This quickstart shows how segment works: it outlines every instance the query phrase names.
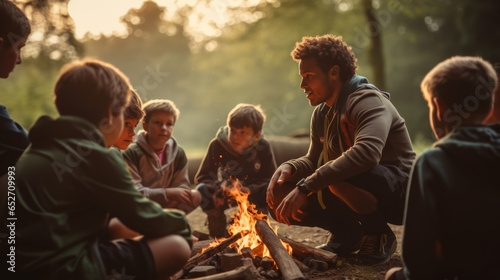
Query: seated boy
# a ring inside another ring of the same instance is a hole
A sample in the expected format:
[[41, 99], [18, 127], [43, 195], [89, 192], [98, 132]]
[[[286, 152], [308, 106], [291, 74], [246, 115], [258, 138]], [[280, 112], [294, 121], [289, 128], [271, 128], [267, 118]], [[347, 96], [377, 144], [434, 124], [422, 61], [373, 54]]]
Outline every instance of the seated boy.
[[[24, 46], [31, 30], [30, 23], [22, 11], [14, 4], [10, 1], [0, 0], [0, 79], [7, 79], [16, 66], [21, 63], [21, 50]], [[0, 177], [8, 172], [8, 167], [14, 165], [19, 157], [29, 144], [28, 136], [24, 129], [17, 123], [11, 119], [5, 106], [0, 105]], [[1, 186], [4, 186], [2, 178], [0, 180]], [[2, 206], [4, 201], [2, 196]]]
[[496, 74], [489, 63], [477, 57], [453, 57], [440, 63], [429, 72], [421, 83], [421, 89], [429, 107], [430, 124], [438, 141], [418, 158], [413, 168], [410, 180], [405, 215], [405, 224], [402, 249], [405, 268], [393, 268], [386, 274], [386, 279], [423, 279], [427, 280], [440, 279], [498, 279], [498, 254], [500, 247], [500, 195], [498, 171], [500, 170], [500, 124], [480, 125], [488, 115], [492, 106], [492, 95], [497, 82]]
[[262, 127], [265, 120], [265, 116], [259, 105], [239, 104], [230, 111], [227, 118], [227, 125], [219, 129], [215, 137], [210, 143], [206, 154], [195, 177], [195, 182], [202, 196], [201, 208], [207, 214], [209, 233], [211, 237], [222, 237], [227, 234], [226, 225], [226, 217], [223, 211], [228, 208], [226, 199], [222, 195], [221, 184], [230, 179], [238, 179], [241, 184], [249, 190], [250, 194], [248, 198], [250, 202], [256, 205], [256, 209], [262, 212], [267, 212], [266, 194], [267, 186], [276, 166], [270, 143], [261, 136]]
[[[0, 252], [2, 252], [0, 268], [3, 271], [7, 271], [6, 254], [2, 254], [7, 251], [8, 245], [7, 240], [10, 230], [6, 227], [8, 190], [8, 171], [11, 171], [20, 156], [29, 145], [28, 135], [21, 125], [14, 121], [10, 116], [6, 107], [0, 104], [0, 206], [2, 210], [0, 210]], [[24, 46], [31, 30], [29, 21], [22, 11], [11, 1], [0, 0], [0, 79], [7, 79], [16, 66], [21, 63], [21, 50]], [[9, 195], [10, 199], [14, 198]]]
[[124, 128], [121, 134], [118, 139], [113, 145], [115, 147], [123, 151], [127, 149], [129, 145], [133, 143], [133, 138], [136, 134], [135, 129], [140, 121], [144, 116], [144, 112], [142, 109], [142, 102], [139, 95], [133, 90], [130, 91], [132, 95], [128, 106], [125, 110], [124, 115]]
[[145, 115], [143, 122], [143, 131], [139, 132], [136, 138], [136, 143], [132, 144], [124, 153], [124, 157], [128, 164], [135, 184], [144, 196], [158, 203], [164, 208], [176, 208], [188, 213], [198, 207], [201, 201], [201, 196], [198, 191], [190, 189], [189, 184], [187, 158], [184, 151], [172, 136], [174, 127], [179, 115], [179, 111], [172, 101], [168, 100], [151, 100], [144, 104], [143, 108]]
[[[16, 189], [15, 228], [16, 232], [15, 259], [15, 275], [21, 279], [103, 279], [120, 275], [136, 279], [165, 279], [180, 269], [189, 258], [192, 242], [189, 225], [183, 212], [176, 210], [165, 211], [137, 191], [122, 159], [118, 154], [108, 149], [117, 140], [123, 128], [123, 112], [130, 99], [129, 83], [127, 78], [113, 66], [99, 61], [85, 60], [71, 63], [63, 68], [55, 87], [55, 104], [60, 115], [56, 120], [43, 115], [31, 129], [29, 135], [32, 144], [20, 158], [15, 168]], [[110, 215], [118, 218], [129, 228], [143, 235], [141, 239], [104, 240], [99, 238]]]

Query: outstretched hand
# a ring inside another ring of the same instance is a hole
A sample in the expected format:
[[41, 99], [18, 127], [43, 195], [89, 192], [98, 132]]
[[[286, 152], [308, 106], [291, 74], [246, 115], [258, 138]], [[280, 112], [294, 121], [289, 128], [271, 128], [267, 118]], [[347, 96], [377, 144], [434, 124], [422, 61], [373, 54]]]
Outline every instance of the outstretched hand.
[[278, 222], [283, 223], [287, 225], [291, 225], [292, 219], [301, 222], [304, 215], [303, 209], [307, 208], [308, 202], [307, 196], [296, 188], [295, 188], [283, 199], [277, 208], [275, 212], [276, 218]]
[[274, 189], [278, 183], [280, 185], [283, 183], [290, 177], [292, 170], [291, 166], [288, 164], [282, 164], [274, 173], [269, 183], [267, 190], [266, 196], [266, 200], [270, 208], [273, 209], [275, 208], [274, 201]]
[[192, 202], [192, 195], [191, 190], [186, 189], [177, 187], [178, 188], [168, 188], [166, 191], [166, 195], [168, 200], [179, 202], [179, 203], [188, 205], [192, 207], [193, 207]]

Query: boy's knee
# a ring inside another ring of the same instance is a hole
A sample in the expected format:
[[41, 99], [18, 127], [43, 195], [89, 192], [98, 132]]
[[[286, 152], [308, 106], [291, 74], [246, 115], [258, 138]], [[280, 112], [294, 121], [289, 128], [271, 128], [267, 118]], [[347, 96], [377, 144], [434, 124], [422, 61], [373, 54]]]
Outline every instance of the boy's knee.
[[191, 249], [187, 240], [179, 235], [169, 235], [164, 237], [147, 241], [150, 249], [154, 258], [156, 271], [159, 279], [166, 278], [172, 275], [184, 267], [189, 258], [191, 253]]
[[191, 249], [189, 244], [187, 240], [181, 236], [179, 235], [172, 235], [167, 238], [171, 238], [171, 240], [168, 245], [167, 248], [172, 248], [172, 250], [176, 252], [175, 255], [179, 257], [181, 259], [185, 259], [186, 262], [189, 258], [191, 253]]

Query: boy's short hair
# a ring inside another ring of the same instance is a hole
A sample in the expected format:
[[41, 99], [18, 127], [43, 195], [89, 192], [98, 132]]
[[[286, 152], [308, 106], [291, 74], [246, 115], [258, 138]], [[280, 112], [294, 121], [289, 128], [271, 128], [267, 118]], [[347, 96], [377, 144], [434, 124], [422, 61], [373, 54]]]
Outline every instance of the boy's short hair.
[[266, 118], [266, 117], [260, 106], [261, 105], [256, 105], [240, 103], [233, 108], [229, 113], [227, 119], [227, 125], [230, 127], [234, 127], [240, 129], [244, 127], [251, 127], [254, 133], [257, 133], [261, 131]]
[[112, 65], [98, 60], [85, 59], [67, 64], [62, 69], [55, 86], [55, 104], [60, 115], [69, 115], [81, 117], [89, 121], [98, 126], [108, 119], [109, 108], [114, 116], [122, 112], [123, 108], [127, 106], [131, 96], [129, 80], [121, 71]]
[[132, 90], [131, 91], [131, 97], [130, 102], [124, 113], [124, 119], [129, 119], [140, 120], [142, 119], [144, 115], [144, 111], [142, 110], [142, 106], [143, 104], [140, 97], [136, 91]]
[[165, 99], [155, 99], [147, 102], [143, 105], [143, 109], [145, 114], [144, 119], [144, 123], [148, 123], [152, 115], [157, 112], [163, 112], [174, 115], [174, 122], [176, 122], [180, 114], [179, 110], [175, 105], [173, 101]]
[[456, 56], [443, 61], [437, 65], [426, 75], [421, 84], [421, 90], [439, 99], [449, 108], [453, 108], [454, 104], [468, 108], [473, 108], [473, 110], [468, 110], [468, 113], [475, 114], [482, 114], [486, 116], [491, 110], [493, 94], [498, 80], [495, 71], [490, 63], [479, 57]]
[[19, 37], [28, 37], [31, 32], [31, 26], [29, 21], [25, 14], [16, 6], [13, 2], [5, 0], [0, 0], [0, 36], [7, 43], [6, 46], [10, 46], [17, 42]]
[[301, 42], [297, 42], [294, 49], [291, 53], [291, 55], [295, 61], [299, 61], [303, 59], [311, 58], [315, 58], [320, 69], [326, 74], [333, 66], [338, 65], [340, 69], [340, 73], [342, 81], [346, 81], [356, 74], [358, 67], [356, 64], [357, 61], [351, 47], [346, 44], [342, 39], [342, 36], [336, 36], [329, 34], [326, 35], [313, 37], [303, 37]]

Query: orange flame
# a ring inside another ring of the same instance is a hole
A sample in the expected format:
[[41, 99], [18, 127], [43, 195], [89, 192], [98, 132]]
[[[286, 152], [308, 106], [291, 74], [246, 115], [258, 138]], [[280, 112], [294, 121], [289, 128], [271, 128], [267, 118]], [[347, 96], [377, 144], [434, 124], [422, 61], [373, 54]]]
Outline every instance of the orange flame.
[[[272, 258], [270, 254], [269, 250], [261, 240], [259, 235], [257, 233], [255, 226], [257, 219], [265, 220], [269, 225], [269, 220], [267, 219], [267, 215], [259, 212], [255, 208], [256, 206], [248, 201], [249, 192], [246, 188], [242, 187], [238, 180], [232, 180], [232, 186], [225, 188], [226, 195], [234, 199], [238, 205], [239, 211], [232, 216], [233, 221], [228, 230], [231, 236], [243, 231], [248, 231], [249, 233], [244, 237], [240, 239], [232, 245], [240, 253], [243, 248], [248, 247], [253, 251], [254, 255], [258, 255], [262, 257], [267, 257]], [[290, 245], [281, 241], [281, 242], [290, 254], [292, 254], [292, 249]], [[217, 240], [209, 246], [211, 247], [217, 245], [225, 239], [221, 240]], [[277, 232], [277, 226], [273, 231]], [[262, 250], [258, 247], [261, 246]]]

